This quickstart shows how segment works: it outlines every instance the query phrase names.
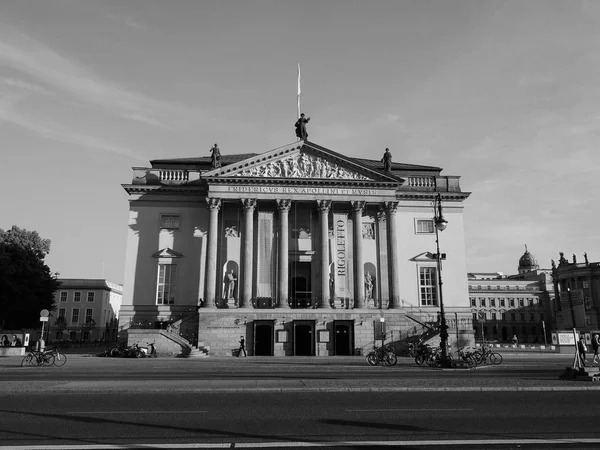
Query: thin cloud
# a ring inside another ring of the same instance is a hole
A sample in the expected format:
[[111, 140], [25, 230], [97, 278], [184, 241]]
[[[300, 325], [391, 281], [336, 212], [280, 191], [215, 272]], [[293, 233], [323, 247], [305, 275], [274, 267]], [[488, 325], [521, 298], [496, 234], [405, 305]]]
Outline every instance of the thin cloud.
[[6, 122], [23, 128], [39, 136], [50, 139], [66, 143], [72, 144], [89, 149], [105, 151], [140, 160], [147, 161], [147, 159], [137, 152], [124, 146], [113, 144], [93, 136], [77, 133], [55, 122], [48, 119], [42, 119], [32, 116], [21, 115], [15, 111], [15, 107], [22, 97], [14, 96], [3, 96], [0, 100], [0, 122]]
[[53, 92], [37, 84], [27, 82], [20, 80], [9, 78], [0, 78], [0, 85], [8, 88], [14, 91], [19, 91], [33, 94], [48, 95], [53, 95]]
[[12, 27], [0, 27], [0, 63], [13, 68], [26, 74], [43, 84], [67, 93], [82, 102], [102, 108], [117, 116], [155, 126], [160, 126], [171, 129], [189, 126], [205, 117], [203, 113], [181, 104], [159, 101], [100, 78], [91, 72], [62, 56], [50, 48]]

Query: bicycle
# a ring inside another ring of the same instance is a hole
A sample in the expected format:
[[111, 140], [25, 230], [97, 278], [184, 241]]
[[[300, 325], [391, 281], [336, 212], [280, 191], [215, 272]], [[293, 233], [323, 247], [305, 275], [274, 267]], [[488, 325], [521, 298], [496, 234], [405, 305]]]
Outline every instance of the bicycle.
[[55, 356], [50, 352], [44, 352], [36, 350], [31, 350], [23, 359], [21, 363], [22, 367], [29, 365], [38, 366], [44, 365], [49, 366], [54, 364]]
[[63, 353], [61, 353], [57, 346], [54, 346], [54, 348], [48, 352], [54, 356], [54, 365], [59, 367], [64, 365], [67, 361], [67, 356]]
[[397, 362], [397, 355], [396, 357], [393, 347], [389, 344], [387, 344], [382, 347], [374, 347], [370, 353], [366, 355], [366, 360], [368, 364], [373, 366], [378, 365], [395, 365]]
[[497, 365], [501, 364], [503, 359], [501, 354], [493, 351], [490, 346], [486, 346], [477, 350], [473, 353], [473, 357], [478, 365], [481, 364], [490, 364]]

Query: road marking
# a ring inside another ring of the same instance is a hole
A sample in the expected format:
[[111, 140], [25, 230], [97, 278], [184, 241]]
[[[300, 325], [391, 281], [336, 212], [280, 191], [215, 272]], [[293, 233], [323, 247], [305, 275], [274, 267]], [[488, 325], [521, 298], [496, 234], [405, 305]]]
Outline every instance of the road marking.
[[184, 410], [168, 411], [164, 410], [158, 411], [155, 410], [151, 411], [70, 411], [66, 414], [159, 414], [182, 413], [209, 413], [205, 410], [200, 410], [194, 411]]
[[349, 412], [379, 412], [384, 411], [382, 412], [399, 411], [473, 411], [473, 408], [405, 408], [401, 409], [348, 409], [344, 411]]
[[[426, 446], [455, 446], [461, 448], [468, 446], [474, 446], [505, 445], [547, 445], [600, 444], [600, 438], [573, 438], [571, 439], [500, 439], [458, 440], [426, 440], [404, 441], [332, 441], [310, 442], [291, 442], [287, 441], [277, 442], [254, 442], [250, 443], [240, 442], [216, 443], [187, 443], [183, 444], [165, 443], [160, 444], [156, 443], [151, 444], [135, 443], [135, 449], [154, 449], [158, 448], [169, 449], [212, 448], [289, 448], [312, 447], [379, 447], [386, 446], [403, 447]], [[17, 449], [30, 450], [115, 450], [130, 449], [132, 445], [124, 444], [98, 444], [86, 445], [78, 444], [76, 445], [52, 445], [0, 446], [0, 450], [13, 450]]]

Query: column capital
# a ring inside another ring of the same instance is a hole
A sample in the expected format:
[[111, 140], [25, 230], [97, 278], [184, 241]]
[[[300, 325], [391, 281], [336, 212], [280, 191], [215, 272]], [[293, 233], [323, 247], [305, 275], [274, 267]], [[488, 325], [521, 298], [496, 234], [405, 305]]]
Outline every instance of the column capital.
[[276, 201], [278, 210], [281, 212], [289, 212], [289, 211], [291, 207], [291, 200], [287, 199], [277, 199]]
[[352, 209], [355, 212], [362, 213], [363, 209], [365, 208], [365, 204], [367, 204], [363, 201], [350, 201]]
[[250, 211], [250, 212], [254, 210], [256, 206], [257, 202], [257, 200], [255, 199], [243, 198], [245, 199], [241, 199], [242, 207], [246, 210]]
[[206, 199], [207, 205], [210, 210], [219, 210], [221, 206], [221, 199], [219, 198], [206, 197]]
[[327, 212], [330, 210], [331, 204], [332, 203], [331, 200], [317, 200], [317, 203], [319, 211], [323, 212]]
[[385, 222], [387, 218], [386, 210], [381, 204], [380, 206], [376, 214], [376, 215], [378, 222]]
[[398, 209], [399, 202], [395, 201], [396, 202], [385, 202], [384, 205], [385, 210], [390, 214], [395, 214], [397, 211], [397, 207]]

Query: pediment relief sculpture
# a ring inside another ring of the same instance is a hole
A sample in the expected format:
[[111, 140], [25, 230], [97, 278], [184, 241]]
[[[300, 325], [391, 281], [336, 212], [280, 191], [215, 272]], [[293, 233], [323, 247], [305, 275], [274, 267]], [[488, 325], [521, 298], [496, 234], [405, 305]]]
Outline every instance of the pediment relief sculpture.
[[258, 177], [281, 178], [334, 179], [363, 180], [369, 180], [370, 178], [337, 165], [323, 158], [303, 153], [298, 153], [263, 165], [243, 170], [234, 175], [241, 177]]

